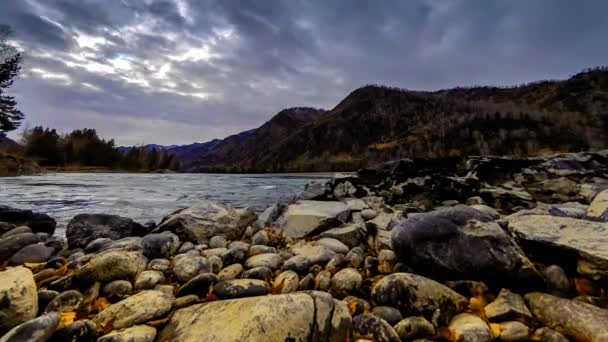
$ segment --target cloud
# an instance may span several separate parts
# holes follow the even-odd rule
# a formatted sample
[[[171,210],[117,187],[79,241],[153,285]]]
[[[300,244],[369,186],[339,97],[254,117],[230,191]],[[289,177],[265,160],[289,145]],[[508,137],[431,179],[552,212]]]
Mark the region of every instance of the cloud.
[[[337,0],[332,1],[280,0],[256,1],[222,0],[129,0],[105,1],[81,0],[7,0],[0,3],[0,23],[10,24],[15,32],[15,41],[26,56],[23,77],[15,83],[14,92],[30,124],[50,125],[65,131],[85,126],[98,127],[104,136],[116,138],[119,143],[186,143],[224,136],[257,126],[285,107],[303,105],[330,108],[355,88],[368,83],[377,83],[413,89],[429,90],[462,85],[509,85],[541,79],[567,77],[586,67],[603,64],[608,58],[608,47],[604,42],[608,29],[608,3],[601,1],[572,2],[567,0],[511,1],[507,2],[418,0],[406,1]]]

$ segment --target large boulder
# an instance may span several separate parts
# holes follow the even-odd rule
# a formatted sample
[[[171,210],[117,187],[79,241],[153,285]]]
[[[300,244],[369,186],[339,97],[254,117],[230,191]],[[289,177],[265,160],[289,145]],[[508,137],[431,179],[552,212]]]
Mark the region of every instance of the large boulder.
[[[589,304],[578,301],[574,301],[557,297],[543,293],[536,292],[527,294],[525,298],[529,308],[535,318],[542,323],[542,325],[553,329],[577,341],[608,341],[608,311]]]
[[[5,222],[20,226],[27,226],[31,228],[32,232],[36,233],[41,232],[51,235],[53,234],[56,227],[56,221],[48,215],[34,212],[30,210],[25,210],[8,207],[9,206],[0,205],[0,222]]]
[[[36,234],[30,233],[22,233],[0,239],[0,264],[7,260],[16,253],[23,248],[30,245],[38,243],[41,239]]]
[[[24,341],[33,342],[46,342],[55,330],[60,320],[60,315],[57,313],[49,313],[23,323],[12,329],[10,331],[0,338],[0,342],[20,342]]]
[[[240,239],[247,227],[255,222],[257,217],[254,211],[249,208],[237,209],[227,204],[221,204],[210,201],[204,200],[188,208],[180,210],[164,218],[154,232],[170,231],[178,235],[182,241],[190,241],[197,244],[207,244],[212,237],[222,235],[228,240],[235,240]]]
[[[300,200],[293,204],[289,205],[287,209],[277,221],[277,225],[285,229],[286,237],[297,239],[310,235],[320,233],[329,228],[334,227],[346,222],[350,216],[350,210],[347,204],[341,202],[325,201]]]
[[[32,272],[28,269],[23,267],[16,267],[0,272],[0,336],[12,328],[35,317],[38,311],[38,302],[37,289]]]
[[[108,238],[114,240],[118,240],[126,237],[135,236],[143,236],[148,233],[149,229],[131,219],[115,215],[101,214],[79,214],[72,219],[68,224],[66,230],[67,241],[70,248],[85,248],[89,242],[99,238]]]
[[[598,222],[572,218],[546,215],[512,215],[506,218],[509,227],[517,237],[521,245],[532,258],[545,262],[557,264],[571,272],[577,270],[581,274],[596,278],[608,278],[608,222]]]
[[[299,292],[288,294],[217,301],[188,307],[176,311],[157,337],[157,341],[176,341],[189,342],[200,341],[202,335],[209,341],[330,341],[341,341],[348,340],[351,324],[351,318],[344,303],[336,301],[329,294],[318,292]]]
[[[163,291],[151,290],[144,290],[119,302],[111,305],[95,316],[94,321],[103,327],[109,324],[115,329],[127,328],[137,324],[142,324],[153,320],[160,319],[170,312],[174,305],[175,299],[172,295]]]
[[[438,210],[425,214],[419,214],[405,221],[394,228],[392,234],[393,249],[403,262],[423,274],[436,278],[447,280],[469,279],[486,281],[492,283],[512,282],[527,286],[539,286],[542,279],[532,264],[514,240],[496,223],[491,221],[491,217],[487,214],[466,206],[459,206],[442,210]]]

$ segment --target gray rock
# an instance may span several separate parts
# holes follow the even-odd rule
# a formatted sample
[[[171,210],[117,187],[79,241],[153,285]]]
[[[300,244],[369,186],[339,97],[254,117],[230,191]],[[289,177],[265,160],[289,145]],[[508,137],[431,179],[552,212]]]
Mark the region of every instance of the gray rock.
[[[277,249],[276,248],[262,245],[253,245],[249,250],[249,257],[261,254],[267,254],[271,253],[275,254],[277,253]]]
[[[311,200],[320,199],[324,197],[328,193],[332,191],[326,182],[316,181],[312,181],[305,185],[304,191],[296,196],[296,200]]]
[[[56,225],[56,221],[48,215],[39,213],[32,212],[31,210],[25,210],[8,207],[9,206],[0,205],[0,222],[11,224],[18,226],[27,226],[31,228],[32,232],[36,233],[43,232],[52,235],[54,232]]]
[[[356,247],[349,251],[349,253],[345,257],[350,266],[350,267],[355,268],[357,269],[361,267],[364,261],[365,255],[365,253],[362,248]]]
[[[569,340],[563,335],[556,331],[546,327],[542,327],[544,328],[537,329],[534,334],[534,339],[538,341],[547,342],[569,342]]]
[[[493,341],[494,337],[488,325],[480,317],[467,313],[462,313],[454,317],[449,324],[448,328],[455,338],[456,341],[467,342],[486,342]]]
[[[261,254],[248,258],[245,263],[245,267],[249,269],[256,267],[267,267],[273,270],[280,268],[282,261],[282,257],[278,254]]]
[[[176,234],[184,241],[190,241],[200,244],[207,244],[212,237],[220,235],[224,236],[227,240],[237,240],[242,236],[247,226],[253,223],[257,218],[253,210],[249,208],[241,209],[236,209],[229,205],[225,204],[220,204],[204,200],[190,207],[176,212],[164,218],[155,230],[159,232],[166,231],[170,231]]]
[[[328,270],[323,270],[316,275],[315,280],[315,289],[321,291],[329,291],[332,285],[331,278],[331,274]]]
[[[45,289],[40,289],[42,290],[38,290],[38,312],[42,312],[52,300],[60,294],[58,291],[49,290]]]
[[[476,297],[481,296],[487,293],[489,289],[487,285],[482,282],[477,281],[463,280],[458,281],[451,281],[445,282],[445,285],[456,292],[466,297]]]
[[[347,266],[347,261],[343,254],[336,254],[327,264],[325,268],[330,271],[334,273]]]
[[[324,246],[311,246],[307,245],[301,241],[290,248],[290,251],[296,256],[301,256],[307,259],[308,263],[311,265],[322,264],[326,264],[336,253],[332,250]]]
[[[316,246],[322,246],[327,248],[339,254],[347,254],[349,251],[349,247],[348,247],[343,243],[336,239],[330,238],[322,238],[314,242],[315,247]]]
[[[183,243],[182,244],[178,250],[178,254],[186,253],[187,252],[194,249],[195,247],[195,246],[192,242],[188,241],[187,241]]]
[[[95,316],[93,320],[98,324],[104,326],[112,322],[112,328],[117,329],[127,328],[135,325],[162,318],[170,312],[174,304],[174,297],[164,292],[155,290],[145,290],[129,297],[108,307]]]
[[[490,322],[499,322],[515,320],[529,325],[532,321],[532,317],[530,312],[526,306],[523,299],[520,295],[503,288],[495,300],[484,308],[485,315]]]
[[[398,322],[394,327],[395,330],[401,339],[405,341],[413,340],[423,338],[430,338],[435,336],[436,332],[435,327],[428,321],[423,317],[417,316],[413,316],[404,319]]]
[[[385,249],[393,249],[391,237],[391,232],[386,230],[378,230],[375,235],[373,241],[375,250],[377,251]]]
[[[226,248],[215,248],[211,249],[207,249],[202,251],[202,255],[208,258],[212,256],[217,256],[221,257],[229,250]]]
[[[302,200],[290,205],[277,222],[285,231],[287,238],[298,239],[313,233],[319,233],[323,231],[346,222],[350,215],[350,210],[347,205],[342,202],[318,201],[312,201]]]
[[[265,246],[269,244],[270,240],[269,236],[266,230],[261,230],[256,233],[255,233],[251,239],[252,246],[253,245],[263,245]]]
[[[391,250],[383,249],[378,254],[378,269],[379,273],[386,274],[392,273],[394,267],[397,261],[397,257],[395,253]]]
[[[266,281],[255,279],[235,279],[231,280],[227,280],[218,282],[213,289],[214,294],[221,299],[232,299],[245,297],[260,296],[268,294],[270,291],[270,286]]]
[[[360,273],[355,269],[350,268],[346,268],[341,270],[334,275],[331,280],[331,292],[333,296],[339,299],[342,299],[349,295],[356,293],[361,287],[363,279]]]
[[[191,279],[186,283],[180,287],[176,293],[176,296],[179,297],[193,294],[198,296],[205,297],[209,292],[210,287],[217,283],[218,279],[216,275],[212,273],[204,273],[196,276]]]
[[[593,200],[589,206],[587,210],[587,216],[591,217],[605,221],[608,221],[608,190],[603,190],[596,195]]]
[[[357,246],[364,242],[367,235],[367,231],[364,225],[358,224],[349,224],[337,228],[333,228],[322,232],[319,236],[323,238],[331,238],[335,239],[352,248]]]
[[[374,219],[377,215],[377,213],[375,210],[371,209],[365,209],[361,211],[361,216],[365,221]]]
[[[57,295],[46,307],[44,311],[46,313],[55,312],[59,312],[59,313],[76,311],[80,307],[82,303],[84,298],[82,294],[75,290],[68,290]]]
[[[142,251],[142,237],[126,237],[121,239],[111,242],[103,247],[102,247],[100,251],[113,251],[111,250],[120,251]]]
[[[225,248],[228,246],[228,242],[225,237],[221,235],[217,235],[210,238],[208,243],[210,248]]]
[[[520,322],[516,321],[511,321],[505,322],[500,323],[500,332],[499,339],[503,341],[528,341],[530,337],[530,331],[529,327]]]
[[[315,279],[312,273],[308,273],[307,275],[302,278],[299,282],[297,287],[297,291],[302,291],[313,290],[315,285],[314,281]]]
[[[44,244],[39,243],[27,246],[21,249],[10,258],[8,262],[9,265],[14,266],[21,265],[27,263],[40,263],[45,262],[53,256],[55,252],[55,248],[45,246]]]
[[[49,313],[21,324],[13,328],[0,339],[0,342],[20,342],[24,341],[33,342],[45,342],[53,333],[60,320],[60,315],[57,313]]]
[[[157,332],[156,328],[150,326],[144,325],[137,325],[129,328],[117,331],[113,331],[106,335],[99,338],[96,342],[154,342]]]
[[[260,280],[269,281],[272,276],[272,271],[270,268],[266,267],[255,267],[244,272],[242,276],[243,278],[248,279],[256,279]],[[226,280],[231,280],[229,279],[223,279]]]
[[[147,270],[152,270],[159,271],[166,275],[167,274],[171,271],[171,263],[169,260],[165,259],[154,259],[149,262],[147,266]]]
[[[231,248],[221,255],[222,260],[224,265],[230,265],[235,263],[239,263],[243,264],[247,258],[249,248],[239,247],[234,247],[236,248]]]
[[[157,284],[164,283],[166,279],[162,271],[154,270],[145,270],[137,275],[134,285],[134,289],[137,291],[151,289],[153,289]]]
[[[178,309],[192,305],[200,303],[200,301],[199,296],[195,295],[188,295],[176,298],[175,305],[175,309]]]
[[[353,334],[355,339],[367,339],[372,337],[373,341],[382,342],[401,342],[399,336],[391,326],[391,325],[381,318],[372,314],[362,314],[353,318]]]
[[[247,250],[249,249],[251,245],[250,244],[243,241],[236,240],[229,243],[227,247],[229,249],[238,248],[242,249]]]
[[[299,280],[298,274],[296,272],[287,270],[283,272],[278,275],[272,283],[272,294],[284,294],[294,292],[298,290]]]
[[[72,322],[73,323],[54,332],[50,340],[50,341],[55,342],[76,342],[97,341],[98,335],[97,327],[93,321],[87,319],[83,319]]]
[[[102,289],[102,294],[108,298],[117,299],[123,299],[129,296],[132,292],[133,288],[132,284],[128,281],[124,280],[115,280],[106,284]]]
[[[558,332],[576,340],[597,341],[604,341],[608,340],[608,311],[585,303],[564,299],[547,294],[537,292],[524,295],[526,302],[535,319],[544,325]]]
[[[40,240],[38,236],[34,234],[30,233],[21,233],[4,238],[0,240],[0,263],[8,260],[12,256],[20,250],[25,247],[34,244],[38,243]]]
[[[300,292],[281,295],[244,298],[236,300],[215,301],[204,304],[190,306],[176,311],[157,337],[157,341],[175,341],[192,342],[199,341],[202,335],[208,341],[303,341],[307,340],[336,342],[347,340],[350,329],[351,319],[343,304],[335,301],[327,293],[312,292],[304,293]]]
[[[108,238],[114,240],[118,240],[127,237],[142,236],[148,233],[149,229],[136,222],[131,219],[114,215],[100,214],[79,214],[72,219],[68,224],[66,230],[66,235],[68,242],[69,248],[85,248],[89,242],[99,238]]]
[[[29,227],[25,226],[19,226],[8,231],[1,235],[0,234],[0,239],[2,239],[15,235],[25,233],[32,233],[32,231]]]
[[[219,280],[228,280],[235,279],[239,277],[243,271],[243,266],[240,264],[233,264],[231,265],[226,267],[219,272],[217,276]]]
[[[377,306],[372,309],[372,314],[377,316],[381,318],[387,322],[391,325],[395,325],[396,324],[403,319],[403,318],[399,310],[393,307],[387,306]]]
[[[98,238],[89,242],[83,250],[87,253],[95,253],[99,251],[111,243],[113,240],[109,238]]]
[[[177,235],[170,233],[166,232],[161,234],[149,234],[143,237],[142,242],[142,251],[145,256],[150,259],[169,258],[175,253],[179,247],[179,239]]]
[[[468,305],[468,300],[464,297],[445,286],[430,279],[417,275],[406,273],[394,273],[383,278],[375,284],[372,290],[372,297],[378,305],[386,305],[398,308],[404,316],[414,316],[421,315],[428,319],[432,319],[438,309],[440,314],[436,318],[440,325],[446,325],[453,315],[463,311]]]
[[[0,272],[0,335],[12,328],[35,317],[38,311],[38,306],[37,289],[32,272],[28,269],[23,267],[12,267]]]
[[[547,287],[548,292],[555,295],[559,296],[563,296],[567,295],[570,291],[570,283],[568,278],[564,270],[560,266],[556,265],[552,265],[547,267],[543,273],[546,281]]]
[[[185,254],[180,254],[174,258],[173,263],[173,272],[179,281],[183,283],[188,281],[197,275],[210,272],[211,270],[208,260],[200,256],[193,256]]]
[[[133,279],[137,274],[145,269],[148,262],[147,258],[140,252],[136,251],[111,251],[95,255],[86,265],[76,271],[74,275],[76,280],[89,283],[95,281],[106,282],[117,279]]]
[[[216,273],[216,274],[222,270],[223,266],[223,261],[220,257],[216,256],[213,256],[208,259],[210,267],[212,273]]]
[[[262,229],[271,226],[273,222],[277,220],[277,219],[281,214],[284,209],[284,205],[276,203],[265,209],[259,216],[255,224],[258,228]]]

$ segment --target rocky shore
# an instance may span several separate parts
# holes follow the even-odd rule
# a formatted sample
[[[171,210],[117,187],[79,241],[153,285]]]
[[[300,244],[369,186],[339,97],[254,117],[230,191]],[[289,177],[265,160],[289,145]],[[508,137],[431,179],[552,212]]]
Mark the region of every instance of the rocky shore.
[[[311,183],[292,202],[273,205],[259,215],[250,209],[205,201],[166,216],[161,222],[143,225],[123,217],[100,214],[77,215],[67,226],[66,239],[54,236],[55,221],[46,215],[0,205],[0,341],[396,341],[419,340],[468,341],[608,341],[608,151],[566,154],[534,159],[470,158],[465,165],[456,160],[399,160],[359,171],[355,176],[339,176],[326,183]]]

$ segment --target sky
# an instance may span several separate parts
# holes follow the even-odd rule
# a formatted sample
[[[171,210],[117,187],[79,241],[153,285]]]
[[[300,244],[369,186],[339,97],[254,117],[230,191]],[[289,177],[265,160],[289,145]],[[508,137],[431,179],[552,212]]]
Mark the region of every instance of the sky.
[[[95,128],[104,138],[114,138],[119,145],[157,144],[183,144],[219,138],[259,126],[285,107],[306,106],[330,109],[353,90],[366,84],[381,84],[416,90],[433,90],[457,86],[484,85],[514,85],[536,80],[566,78],[588,67],[608,64],[608,1],[534,0],[491,1],[483,0],[173,0],[0,0],[0,24],[10,25],[14,32],[11,41],[24,55],[23,71],[11,90],[27,117],[24,126],[46,125],[64,133],[79,128]]]

